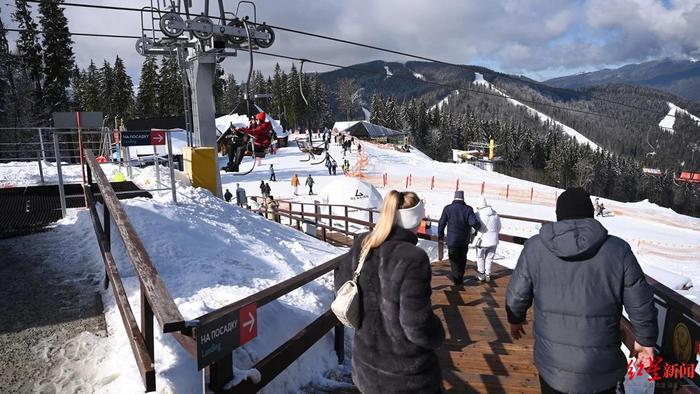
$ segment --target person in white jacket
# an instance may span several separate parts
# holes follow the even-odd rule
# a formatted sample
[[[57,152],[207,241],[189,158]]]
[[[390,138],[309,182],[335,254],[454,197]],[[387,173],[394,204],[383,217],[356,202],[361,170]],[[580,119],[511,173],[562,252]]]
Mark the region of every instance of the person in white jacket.
[[[481,223],[481,227],[474,238],[473,243],[476,248],[477,270],[477,280],[484,282],[489,282],[491,273],[492,264],[499,240],[499,235],[501,228],[501,223],[500,218],[496,211],[489,206],[484,197],[480,197],[476,206],[477,210],[476,215]]]

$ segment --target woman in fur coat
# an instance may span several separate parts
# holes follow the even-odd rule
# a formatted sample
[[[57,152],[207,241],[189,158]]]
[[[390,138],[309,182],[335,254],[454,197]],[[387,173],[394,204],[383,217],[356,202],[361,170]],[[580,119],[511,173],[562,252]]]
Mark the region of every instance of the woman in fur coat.
[[[362,300],[362,318],[360,328],[355,331],[352,348],[352,369],[353,381],[361,392],[366,394],[395,392],[426,393],[437,393],[441,391],[441,371],[435,350],[443,343],[445,333],[441,322],[432,311],[431,298],[431,266],[426,252],[417,246],[417,230],[424,216],[424,204],[414,192],[401,193],[394,190],[388,193],[384,201],[380,218],[373,231],[357,238],[346,260],[340,265],[335,284],[337,289],[351,277],[357,267],[360,253],[366,248],[368,253],[359,278],[359,287]]]

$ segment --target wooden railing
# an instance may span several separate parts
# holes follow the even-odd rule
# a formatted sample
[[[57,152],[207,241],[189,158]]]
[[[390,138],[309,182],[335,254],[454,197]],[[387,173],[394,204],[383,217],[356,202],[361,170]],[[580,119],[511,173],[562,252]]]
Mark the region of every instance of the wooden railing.
[[[111,282],[116,303],[121,315],[137,366],[141,374],[146,391],[156,390],[154,362],[154,336],[153,317],[157,319],[163,333],[177,332],[185,328],[184,320],[172,297],[160,277],[135,229],[129,220],[109,181],[97,162],[93,153],[86,149],[84,153],[88,182],[84,189],[94,228],[106,271],[107,284]],[[126,253],[137,275],[140,285],[141,319],[141,328],[138,326],[121,280],[119,272],[111,250],[111,220],[125,246]],[[93,189],[93,180],[99,191],[104,206],[102,222],[98,214],[96,200]]]
[[[210,388],[218,392],[233,393],[254,393],[261,389],[285,369],[333,328],[335,349],[339,364],[344,361],[344,327],[329,309],[319,317],[267,356],[252,366],[261,373],[261,381],[256,383],[246,380],[234,387],[227,390],[223,389],[224,385],[233,378],[232,357],[225,357],[210,366]],[[283,296],[296,289],[332,271],[336,271],[345,254],[331,260],[294,277],[273,286],[204,315],[197,319],[201,321],[218,319],[229,314],[236,314],[243,306],[254,304],[260,307]]]

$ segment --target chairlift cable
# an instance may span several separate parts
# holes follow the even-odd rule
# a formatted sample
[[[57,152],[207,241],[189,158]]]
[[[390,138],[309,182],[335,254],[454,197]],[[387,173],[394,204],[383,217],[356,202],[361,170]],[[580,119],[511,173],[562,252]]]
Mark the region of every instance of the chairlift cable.
[[[416,59],[439,64],[461,68],[473,72],[477,72],[482,71],[480,67],[459,64],[401,51],[377,46],[316,33],[309,32],[296,29],[263,23],[253,22],[248,21],[248,23],[258,26],[264,26],[288,32],[331,41],[365,48]],[[83,7],[88,8],[121,11],[142,12],[142,9],[130,7],[63,2],[61,6]],[[657,114],[658,111],[654,109],[641,107],[617,101],[595,96],[590,96],[591,99],[601,101],[641,111]],[[501,77],[520,82],[524,81],[507,74],[494,71]],[[582,93],[571,89],[556,88],[562,90],[580,94]],[[175,12],[176,14],[190,16],[188,8],[186,13],[180,12]],[[31,3],[40,3],[40,0],[26,0]],[[530,102],[546,105],[545,103],[530,100]],[[126,36],[121,36],[113,35],[114,38],[126,38]],[[76,35],[83,35],[90,36],[90,34],[73,34]],[[5,29],[9,31],[17,31],[19,30]],[[142,37],[131,36],[136,39]],[[675,114],[666,116],[675,117]]]

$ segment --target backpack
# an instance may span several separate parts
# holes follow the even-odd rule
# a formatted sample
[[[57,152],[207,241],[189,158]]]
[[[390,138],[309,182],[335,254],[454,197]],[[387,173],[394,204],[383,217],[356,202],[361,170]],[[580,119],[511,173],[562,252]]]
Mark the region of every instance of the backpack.
[[[360,328],[362,318],[361,313],[361,304],[362,300],[358,281],[362,268],[367,256],[369,249],[360,254],[357,268],[354,273],[352,279],[344,283],[337,292],[336,297],[331,305],[331,309],[341,323],[346,326],[356,329]]]

